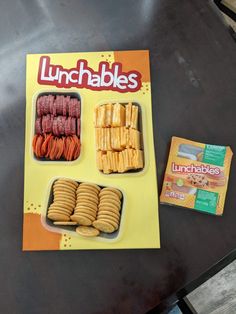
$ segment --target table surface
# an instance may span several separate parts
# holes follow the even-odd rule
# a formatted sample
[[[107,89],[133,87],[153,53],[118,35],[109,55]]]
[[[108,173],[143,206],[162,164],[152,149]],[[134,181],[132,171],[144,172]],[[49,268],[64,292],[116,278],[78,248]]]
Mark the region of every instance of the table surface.
[[[1,139],[0,188],[1,206],[0,233],[0,279],[2,288],[0,292],[0,313],[7,313],[90,313],[143,313],[156,305],[196,278],[209,267],[235,248],[236,238],[236,219],[235,200],[236,166],[233,160],[228,193],[223,217],[216,217],[169,206],[160,206],[161,250],[80,251],[52,252],[22,252],[22,219],[24,159],[25,75],[25,53],[66,52],[140,49],[150,49],[151,63],[153,113],[158,180],[161,187],[171,136],[175,135],[213,144],[230,145],[236,153],[236,46],[227,29],[209,4],[203,0],[167,0],[93,1],[64,0],[56,1],[36,0],[28,1],[24,0],[12,1],[0,2],[0,92],[0,129]]]

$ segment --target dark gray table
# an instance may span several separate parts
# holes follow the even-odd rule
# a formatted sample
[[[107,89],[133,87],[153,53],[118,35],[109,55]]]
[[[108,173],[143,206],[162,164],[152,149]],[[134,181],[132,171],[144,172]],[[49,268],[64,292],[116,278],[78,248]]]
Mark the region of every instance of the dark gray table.
[[[1,207],[0,230],[0,313],[51,313],[142,313],[153,307],[199,276],[204,271],[235,248],[236,244],[236,183],[235,162],[233,162],[229,188],[223,217],[215,217],[167,206],[160,206],[161,250],[81,251],[57,252],[22,252],[22,213],[23,191],[24,148],[25,80],[25,54],[30,53],[141,49],[150,49],[151,57],[153,113],[159,186],[161,186],[171,136],[176,135],[214,144],[230,145],[236,153],[236,45],[225,27],[207,1],[199,0],[178,0],[84,1],[9,0],[0,2],[0,133],[1,137],[0,190]]]

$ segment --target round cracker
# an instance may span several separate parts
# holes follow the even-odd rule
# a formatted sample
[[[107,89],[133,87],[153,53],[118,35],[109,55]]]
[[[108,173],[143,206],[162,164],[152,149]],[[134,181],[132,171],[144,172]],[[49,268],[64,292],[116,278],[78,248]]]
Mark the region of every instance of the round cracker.
[[[81,195],[77,196],[77,201],[82,200],[88,200],[92,201],[97,204],[98,204],[99,201],[98,198],[95,198],[94,195],[89,194],[87,193],[82,193],[84,194],[79,194]]]
[[[70,217],[72,221],[76,221],[77,222],[81,225],[88,226],[92,225],[92,221],[89,219],[85,217],[74,215],[73,215]]]
[[[53,189],[53,194],[57,193],[57,194],[61,193],[66,194],[74,198],[76,198],[76,195],[74,191],[70,191],[65,189]]]
[[[104,210],[100,210],[98,213],[98,217],[100,215],[107,215],[115,218],[119,220],[120,220],[120,216],[119,212],[113,212]]]
[[[62,214],[60,213],[56,213],[52,212],[54,213],[48,213],[47,216],[49,219],[56,221],[69,221],[70,219],[70,217]]]
[[[73,214],[76,216],[81,217],[85,217],[91,220],[92,221],[94,221],[96,217],[94,217],[94,216],[87,213],[82,212],[78,211]]]
[[[100,234],[99,230],[93,227],[84,226],[80,226],[76,228],[76,232],[82,236],[89,237],[95,237],[99,235]]]
[[[72,206],[66,202],[64,201],[56,201],[58,202],[54,202],[49,206],[58,206],[63,207],[67,209],[72,210],[74,209],[74,206]]]
[[[117,195],[111,193],[107,193],[107,192],[103,194],[104,195],[99,196],[100,200],[105,199],[111,199],[119,203],[121,203],[121,201]]]
[[[53,191],[53,194],[56,195],[65,195],[74,199],[76,199],[76,197],[75,193],[71,193],[66,191]]]
[[[113,212],[119,214],[119,210],[117,209],[112,208],[108,206],[105,206],[101,207],[99,210],[98,208],[98,213],[100,213],[102,211],[106,211]]]
[[[119,225],[117,222],[112,220],[108,218],[100,218],[96,220],[99,221],[103,221],[111,224],[115,229],[116,231],[118,229]]]
[[[79,183],[72,179],[66,178],[60,178],[56,181],[59,182],[64,182],[69,183],[76,187],[76,189],[79,185]]]
[[[74,193],[76,192],[76,189],[73,187],[66,185],[64,185],[60,183],[56,184],[54,184],[53,187],[54,190],[64,190]]]
[[[105,191],[106,192],[108,191],[116,194],[119,198],[120,200],[122,197],[122,193],[117,189],[109,187],[104,187],[106,188],[103,188],[100,192],[101,197]]]
[[[78,225],[78,223],[73,221],[54,221],[53,224],[56,225],[65,225],[65,226],[69,225],[70,227],[70,225],[75,226],[73,225]]]
[[[84,186],[91,187],[92,189],[92,187],[97,190],[100,191],[101,189],[98,185],[90,183],[84,183],[86,182],[82,183],[78,186],[82,187],[86,187]]]
[[[54,200],[55,204],[57,202],[63,202],[72,206],[75,206],[76,202],[74,199],[74,201],[62,196],[58,196],[58,194],[55,198],[54,196]]]
[[[70,187],[75,190],[76,190],[76,189],[78,185],[76,185],[74,181],[69,181],[58,179],[60,180],[57,180],[54,184],[54,186],[60,185],[59,184],[64,186],[66,187]]]
[[[73,202],[77,201],[75,200],[77,199],[73,196],[65,193],[56,192],[55,194],[54,192],[54,198],[61,197],[65,198],[67,201],[67,199],[72,201]]]
[[[75,191],[76,191],[76,187],[72,184],[67,182],[56,182],[55,184],[54,182],[54,187],[60,187],[58,186],[62,187],[63,185],[64,188],[68,188],[69,190],[69,188]]]
[[[85,205],[78,205],[74,208],[76,209],[74,210],[85,209],[92,212],[96,214],[97,212],[97,210]]]
[[[119,200],[115,200],[111,198],[107,197],[103,198],[101,198],[100,201],[100,203],[103,203],[108,202],[115,205],[119,207],[121,206],[121,201]]]
[[[94,193],[90,193],[89,191],[84,191],[86,192],[82,191],[77,193],[76,192],[77,197],[83,196],[88,197],[92,197],[97,200],[98,198],[99,200],[99,196],[98,195]]]
[[[98,193],[97,193],[94,191],[83,188],[84,189],[79,190],[81,189],[77,189],[76,193],[77,197],[82,194],[85,193],[87,193],[91,195],[94,195],[95,198],[98,197]]]
[[[96,217],[96,212],[93,211],[86,208],[76,208],[74,214],[78,214],[83,213],[91,215],[93,217],[93,221]]]
[[[76,193],[78,193],[82,191],[87,191],[85,192],[93,193],[97,195],[99,194],[99,191],[93,187],[87,186],[79,186],[76,191]]]
[[[107,222],[101,220],[98,220],[94,221],[92,225],[97,229],[103,232],[107,233],[111,233],[115,231],[115,230],[114,226]]]
[[[75,207],[75,211],[77,211],[81,209],[83,209],[93,212],[95,215],[97,212],[97,210],[85,205],[78,205]]]
[[[72,211],[72,209],[69,210],[69,209],[63,207],[57,206],[52,206],[54,207],[50,206],[48,210],[49,211],[53,210],[57,210],[64,213],[68,213],[70,215]]]
[[[79,201],[77,202],[76,203],[76,207],[82,206],[90,208],[94,210],[95,211],[99,210],[98,209],[98,208],[97,204],[88,202],[89,201]]]
[[[119,219],[116,218],[109,215],[106,215],[102,214],[97,216],[97,220],[107,220],[111,222],[111,223],[113,222],[118,225],[119,225]]]
[[[49,208],[48,213],[58,213],[66,216],[70,216],[70,213],[62,210],[56,209],[50,209]]]
[[[100,202],[98,206],[99,209],[106,207],[109,207],[115,209],[119,211],[120,209],[120,207],[116,205],[109,202]]]
[[[95,200],[92,200],[88,199],[85,197],[81,197],[78,199],[77,197],[76,204],[79,204],[81,202],[85,202],[90,203],[97,206],[98,204],[99,203]]]

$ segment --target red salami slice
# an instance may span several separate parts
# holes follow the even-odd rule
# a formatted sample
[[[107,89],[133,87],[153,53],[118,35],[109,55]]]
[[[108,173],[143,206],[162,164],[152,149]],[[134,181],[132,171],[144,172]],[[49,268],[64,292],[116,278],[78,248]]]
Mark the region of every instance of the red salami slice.
[[[71,118],[71,133],[69,134],[74,135],[76,134],[76,119],[75,118]]]
[[[54,96],[52,95],[50,95],[48,96],[49,100],[49,111],[52,115],[53,114],[53,110]]]
[[[64,117],[65,115],[66,117],[67,112],[66,99],[66,97],[63,97],[62,113]]]
[[[79,138],[80,136],[80,118],[78,118],[77,121],[77,134]]]
[[[53,129],[53,134],[56,136],[60,135],[58,134],[59,132],[58,131],[57,118],[54,118],[53,120],[52,131]]]
[[[63,135],[64,133],[64,129],[62,120],[62,116],[58,116],[57,119],[58,131],[60,135]]]
[[[70,124],[71,120],[70,122],[71,118],[69,117],[68,117],[65,122],[65,135],[68,136],[69,136],[71,132],[71,128]]]
[[[40,117],[41,115],[41,98],[40,96],[37,100],[36,105],[37,116]]]
[[[36,119],[35,124],[35,133],[38,134],[42,134],[41,119],[41,117],[40,117]]]
[[[70,99],[69,103],[68,104],[68,114],[70,118],[71,116],[71,111],[73,99]]]
[[[42,132],[45,133],[46,133],[46,116],[42,116]]]
[[[65,134],[65,128],[66,116],[61,116],[62,123],[63,135]]]
[[[40,112],[41,110],[41,115],[44,115],[45,99],[46,101],[45,97],[47,96],[42,96],[41,99],[41,108]]]
[[[53,105],[53,113],[52,111],[53,116],[56,116],[57,112],[56,104],[56,100],[55,98]]]
[[[62,115],[63,113],[63,102],[64,96],[62,95],[60,96],[59,97],[59,110],[58,114]]]
[[[76,108],[78,100],[76,99],[74,99],[72,107],[72,117],[76,117]]]
[[[45,132],[47,133],[51,133],[52,131],[52,130],[51,115],[49,114],[48,113],[46,117],[45,128]]]
[[[49,96],[45,96],[44,110],[44,114],[48,114],[49,112]]]
[[[75,117],[78,118],[80,117],[80,102],[81,101],[77,100],[75,106]]]

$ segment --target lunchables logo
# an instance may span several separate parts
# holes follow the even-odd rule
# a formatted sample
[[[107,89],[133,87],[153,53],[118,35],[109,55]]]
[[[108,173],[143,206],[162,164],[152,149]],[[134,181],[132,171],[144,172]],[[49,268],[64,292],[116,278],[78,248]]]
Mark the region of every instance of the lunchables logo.
[[[78,60],[75,68],[66,69],[59,65],[51,64],[49,56],[41,56],[39,61],[38,82],[39,84],[48,85],[52,85],[61,88],[68,88],[72,87],[81,88],[87,88],[93,90],[109,90],[121,92],[137,92],[141,87],[141,74],[137,71],[133,70],[128,72],[122,72],[122,64],[118,62],[114,62],[110,66],[108,62],[100,62],[97,71],[89,67],[87,60],[81,59]]]
[[[215,176],[220,175],[221,171],[219,167],[212,167],[208,165],[200,164],[202,165],[193,165],[195,164],[188,165],[181,165],[177,164],[174,162],[173,161],[171,167],[172,173],[191,174],[204,174],[217,175]]]

